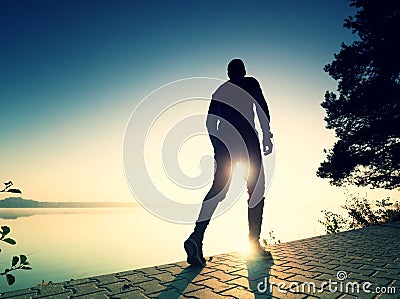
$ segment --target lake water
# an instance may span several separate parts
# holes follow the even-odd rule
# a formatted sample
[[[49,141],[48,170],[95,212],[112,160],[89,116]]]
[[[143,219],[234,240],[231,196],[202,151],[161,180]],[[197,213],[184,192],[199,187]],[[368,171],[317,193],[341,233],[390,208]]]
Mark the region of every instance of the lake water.
[[[0,271],[10,266],[12,255],[25,254],[34,269],[29,271],[19,270],[14,272],[16,283],[12,286],[7,286],[5,277],[0,277],[1,291],[30,287],[39,284],[42,280],[56,282],[115,272],[184,260],[185,254],[182,244],[192,229],[192,225],[184,225],[165,221],[150,214],[142,207],[105,209],[101,208],[83,209],[0,209],[0,224],[9,226],[11,230],[9,236],[16,240],[17,244],[13,246],[0,242]],[[205,236],[204,251],[206,256],[232,251],[245,250],[247,246],[247,226],[246,201],[243,197],[231,209],[211,222]],[[283,216],[274,212],[273,204],[268,204],[264,214],[263,237],[267,237],[269,231],[273,228],[278,239],[284,241],[302,238],[323,233],[322,229],[313,216],[303,217],[301,223],[295,218],[299,211],[293,208],[293,214],[287,213]]]

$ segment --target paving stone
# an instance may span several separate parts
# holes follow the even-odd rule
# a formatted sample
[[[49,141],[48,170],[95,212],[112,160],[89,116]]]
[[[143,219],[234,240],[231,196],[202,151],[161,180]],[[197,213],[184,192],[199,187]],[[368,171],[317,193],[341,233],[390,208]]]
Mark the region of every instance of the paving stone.
[[[208,276],[205,275],[200,274],[196,276],[192,279],[191,278],[192,283],[199,283],[203,281],[207,280],[211,278],[212,277]]]
[[[4,293],[0,294],[0,298],[29,298],[34,295],[37,295],[38,293],[39,292],[35,289],[22,289],[20,290],[11,291]]]
[[[144,294],[147,295],[153,293],[164,291],[166,288],[165,286],[161,284],[157,281],[155,280],[151,280],[153,281],[147,281],[139,284],[140,289],[142,289]]]
[[[374,279],[374,281],[377,281],[377,279],[381,279],[388,280],[390,281],[395,280],[399,278],[399,275],[395,274],[393,274],[381,271],[377,271],[370,277]]]
[[[227,273],[220,270],[217,270],[210,273],[204,274],[205,276],[209,276],[217,279],[220,281],[224,282],[235,279],[236,278],[241,277],[238,275],[232,274],[232,271],[231,273]]]
[[[237,268],[231,266],[225,263],[212,263],[214,264],[210,264],[209,267],[217,268],[218,269],[227,273],[229,273],[237,269]],[[208,262],[207,264],[209,264]]]
[[[236,286],[223,282],[222,282],[215,278],[210,278],[212,279],[205,280],[199,283],[198,284],[198,285],[202,285],[212,289],[214,292],[218,293],[222,292],[231,288],[233,288]]]
[[[283,259],[274,259],[274,265],[279,266],[287,266],[286,264],[290,263],[288,262],[290,261],[287,261],[282,258]]]
[[[59,283],[55,284],[50,284],[34,288],[38,290],[38,295],[33,297],[36,298],[48,296],[54,296],[59,294],[67,296],[72,294],[73,293],[72,290],[67,290],[69,289],[64,288],[63,284]]]
[[[206,267],[202,269],[200,273],[203,274],[209,274],[216,271],[219,271],[218,268],[214,268]]]
[[[361,283],[365,282],[369,282],[377,286],[388,286],[391,281],[391,279],[383,278],[378,278],[371,276],[370,277],[366,276],[361,276],[354,273],[352,273],[348,278],[348,280],[361,282]]]
[[[318,271],[318,268],[322,268],[328,270],[330,270],[332,272],[337,272],[334,270],[338,267],[337,266],[336,264],[322,263],[318,266],[312,267],[309,268],[309,271],[315,270],[314,269]],[[305,266],[313,266],[308,264]]]
[[[241,268],[231,272],[229,274],[237,276],[246,277],[248,277],[248,270],[245,265],[244,267]]]
[[[390,285],[388,286],[393,287],[396,289],[396,292],[394,292],[400,294],[400,279],[396,279],[398,280],[393,280],[390,284]]]
[[[390,299],[397,298],[392,294],[379,294],[374,298],[379,299]]]
[[[119,278],[123,280],[125,280],[132,283],[133,284],[138,284],[144,282],[153,280],[151,278],[147,277],[142,273],[135,272],[130,274],[124,275],[116,274],[117,278]]]
[[[71,286],[70,285],[66,286],[66,289],[72,291],[74,297],[81,296],[98,293],[98,292],[102,292],[106,291],[106,289],[100,288],[98,287],[96,282],[92,281],[91,282],[87,282],[82,284],[75,284]]]
[[[160,270],[155,267],[150,267],[146,268],[138,269],[135,271],[140,272],[146,275],[146,276],[149,275],[155,275],[163,273],[167,272],[166,271],[165,269]]]
[[[64,283],[64,286],[67,287],[74,287],[72,286],[88,283],[92,283],[93,281],[89,278],[84,278],[82,279],[72,279]]]
[[[205,286],[203,285],[197,285],[188,281],[184,280],[181,280],[177,281],[172,284],[168,285],[169,288],[171,288],[175,289],[182,294],[186,294],[187,293],[205,288]]]
[[[230,252],[232,253],[228,253],[225,255],[232,257],[236,259],[245,259],[245,254],[244,254],[241,252]]]
[[[307,282],[312,280],[312,279],[299,274],[295,274],[294,276],[291,276],[286,279],[289,283],[292,282]]]
[[[354,273],[361,276],[367,276],[365,277],[371,276],[377,271],[375,270],[368,269],[354,268],[350,266],[352,265],[348,265],[344,266],[341,266],[334,270],[337,271],[345,271],[348,273]]]
[[[318,267],[316,267],[308,271],[321,275],[325,274],[330,276],[332,278],[330,279],[335,279],[337,276],[338,271],[342,271],[338,269],[337,270],[333,270],[326,268]],[[317,275],[316,277],[318,277]]]
[[[228,285],[234,286],[238,286],[249,290],[250,288],[250,284],[248,279],[244,277],[240,277],[233,280],[231,280],[225,283],[229,284]]]
[[[149,297],[137,291],[133,291],[129,292],[115,295],[112,296],[113,299],[148,299]]]
[[[173,264],[177,266],[178,266],[182,268],[184,268],[188,267],[188,263],[185,261],[180,261],[182,262],[177,262]]]
[[[106,293],[100,291],[100,292],[93,293],[87,294],[77,295],[73,295],[68,299],[110,299],[110,297],[105,294]]]
[[[212,289],[208,288],[204,288],[199,290],[198,290],[185,294],[185,297],[190,298],[197,298],[195,299],[202,298],[219,299],[223,299],[234,298],[234,297],[227,295],[223,295],[215,293]]]
[[[301,275],[307,277],[312,278],[318,275],[316,272],[314,272],[297,268],[291,268],[286,271],[285,274],[289,276],[286,277],[290,277],[290,274],[294,274]]]
[[[371,292],[372,293],[359,292],[361,293],[357,294],[358,299],[359,298],[366,299],[374,299],[376,298],[376,294]]]
[[[150,275],[146,277],[150,278],[155,279],[161,282],[168,283],[177,279],[180,279],[179,276],[172,275],[172,274],[168,272],[166,272],[156,275]]]
[[[273,290],[272,294],[273,298],[284,299],[298,299],[309,298],[311,297],[304,294],[297,294],[289,292],[280,292],[277,290]]]
[[[279,266],[275,264],[273,265],[272,265],[271,269],[275,270],[279,272],[284,272],[292,268],[290,267],[283,266]]]
[[[125,281],[125,282],[118,281],[113,283],[98,285],[100,287],[107,290],[107,293],[112,294],[120,293],[133,288],[140,288],[136,285],[134,285]]]
[[[104,285],[105,284],[111,283],[125,281],[119,277],[116,276],[116,274],[107,274],[109,275],[104,275],[92,277],[91,276],[90,280],[93,280],[99,283],[100,284]]]
[[[278,279],[284,280],[288,279],[288,278],[293,276],[297,274],[293,273],[285,272],[281,272],[275,271],[273,268],[270,273],[270,276],[280,278]]]
[[[177,266],[172,265],[174,266],[167,268],[162,268],[165,272],[170,273],[173,275],[177,275],[181,273],[184,270],[181,267]],[[209,270],[213,270],[215,269],[211,269]]]
[[[150,298],[163,298],[168,299],[177,298],[181,295],[180,292],[175,289],[166,289],[166,290],[154,293],[147,295]]]
[[[204,268],[190,267],[185,261],[174,263],[75,280],[41,287],[37,287],[0,294],[0,298],[52,298],[56,299],[69,298],[108,298],[112,299],[135,298],[183,298],[301,298],[324,298],[331,299],[354,298],[400,298],[400,257],[398,256],[400,244],[399,234],[400,222],[395,224],[396,228],[380,225],[333,235],[327,235],[268,246],[275,259],[268,261],[246,260],[242,253],[230,253],[214,256]],[[338,282],[338,271],[346,271],[348,277],[341,283],[371,283],[371,292],[360,294],[345,291],[332,293],[327,285],[321,290],[321,283]],[[396,294],[378,294],[374,292],[377,287],[395,288]],[[259,286],[267,286],[268,290],[262,292]],[[278,290],[290,291],[285,293]]]
[[[392,263],[394,264],[392,265],[385,266],[384,268],[377,269],[377,271],[380,271],[395,275],[400,275],[400,266],[398,266],[396,269],[394,265],[399,265],[400,265],[400,260],[398,263],[397,261],[395,262]]]
[[[255,298],[255,294],[247,289],[239,287],[235,287],[225,291],[221,292],[220,295],[225,296],[230,296],[235,298],[244,299],[253,299]],[[258,295],[257,297],[258,298],[263,298]]]
[[[232,256],[228,256],[227,255],[226,260],[229,261],[229,264],[234,267],[240,267],[246,264],[246,259],[237,258]]]
[[[176,264],[171,263],[173,264],[168,264],[158,265],[154,267],[158,270],[165,270],[170,268],[177,267]]]
[[[43,296],[37,295],[39,296],[33,296],[29,298],[33,299],[69,299],[73,298],[73,295],[69,293],[57,293],[59,294],[54,294]]]
[[[305,263],[307,260],[308,259],[304,256],[301,256],[301,258],[298,258],[298,255],[292,255],[290,256],[285,256],[284,259],[289,262],[292,263],[297,264],[297,265]]]
[[[143,294],[143,290],[137,287],[129,287],[131,288],[126,288],[125,290],[115,293],[111,294],[110,297],[110,298],[115,299],[131,299],[129,298],[136,299],[150,298]]]

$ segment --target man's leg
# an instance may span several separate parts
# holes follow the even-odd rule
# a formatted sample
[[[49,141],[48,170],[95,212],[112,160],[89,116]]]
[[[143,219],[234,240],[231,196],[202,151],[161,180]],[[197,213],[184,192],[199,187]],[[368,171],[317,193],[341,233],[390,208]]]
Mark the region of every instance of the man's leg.
[[[261,247],[259,242],[263,217],[263,212],[265,196],[265,179],[264,168],[263,168],[261,152],[257,143],[249,148],[249,174],[247,180],[247,187],[249,196],[248,203],[248,213],[249,235],[249,241],[253,251],[257,255],[267,258],[271,258],[270,253],[264,251]]]
[[[217,207],[219,202],[223,200],[225,197],[229,188],[232,172],[232,163],[228,152],[224,151],[223,153],[217,152],[215,156],[216,168],[212,185],[209,191],[203,201],[199,215],[193,232],[185,242],[184,246],[188,256],[188,263],[205,266],[205,261],[202,251],[202,244],[205,231],[209,223],[211,218]]]
[[[247,186],[249,198],[248,201],[248,212],[249,234],[249,238],[251,242],[259,242],[260,235],[261,231],[262,217],[264,204],[265,182],[264,170],[262,164],[261,152],[254,147],[249,149],[249,174],[247,180]]]

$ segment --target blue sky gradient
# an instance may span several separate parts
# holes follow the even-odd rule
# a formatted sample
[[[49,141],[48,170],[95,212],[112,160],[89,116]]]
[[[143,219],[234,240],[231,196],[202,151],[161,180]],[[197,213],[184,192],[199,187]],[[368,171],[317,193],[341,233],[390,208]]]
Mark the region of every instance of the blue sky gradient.
[[[354,12],[345,0],[301,1],[216,1],[47,1],[1,1],[0,6],[0,88],[2,145],[0,151],[0,179],[11,179],[27,191],[26,197],[41,200],[83,200],[130,200],[122,174],[121,157],[123,133],[131,112],[144,96],[161,85],[184,77],[205,76],[226,79],[226,64],[231,58],[242,57],[246,63],[249,74],[259,78],[271,107],[272,119],[277,119],[275,129],[293,112],[303,106],[304,126],[317,127],[323,132],[323,113],[319,105],[326,89],[335,89],[336,83],[323,72],[323,66],[331,61],[341,42],[351,42],[354,36],[343,27],[343,20]],[[125,193],[117,195],[102,183],[108,181],[117,189],[124,189]],[[59,182],[45,188],[39,184],[58,178]],[[322,154],[313,160],[313,170],[321,160]],[[85,169],[78,184],[74,177]],[[321,152],[325,144],[319,144],[317,148]]]

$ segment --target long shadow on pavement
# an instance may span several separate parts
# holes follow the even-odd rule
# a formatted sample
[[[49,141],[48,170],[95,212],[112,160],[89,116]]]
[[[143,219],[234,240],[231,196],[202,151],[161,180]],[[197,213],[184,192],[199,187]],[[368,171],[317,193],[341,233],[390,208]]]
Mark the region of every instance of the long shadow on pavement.
[[[183,269],[175,278],[173,281],[172,280],[160,294],[159,292],[158,298],[167,298],[172,299],[179,298],[180,294],[181,294],[186,290],[188,286],[194,279],[194,278],[205,268],[201,267],[188,266],[188,267]]]
[[[269,260],[247,260],[246,265],[248,272],[248,278],[250,290],[254,294],[254,298],[257,299],[272,298],[272,289],[270,283],[270,270],[274,263],[273,259]]]

